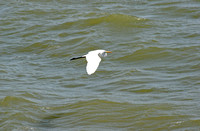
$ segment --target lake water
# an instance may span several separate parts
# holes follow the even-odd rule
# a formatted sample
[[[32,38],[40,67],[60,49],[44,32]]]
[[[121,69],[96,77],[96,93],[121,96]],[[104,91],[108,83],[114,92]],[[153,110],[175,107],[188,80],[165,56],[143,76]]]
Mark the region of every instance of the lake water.
[[[57,131],[61,130],[82,131],[99,131],[126,130],[131,131],[138,130],[142,131],[159,130],[200,130],[200,1],[196,0],[107,0],[90,0],[86,1],[64,0],[5,0],[0,2],[0,115],[0,130],[11,131],[44,131],[48,130]],[[95,74],[88,76],[85,69],[86,63],[84,59],[69,62],[70,58],[85,55],[87,52],[96,49],[105,49],[113,52],[103,59]]]

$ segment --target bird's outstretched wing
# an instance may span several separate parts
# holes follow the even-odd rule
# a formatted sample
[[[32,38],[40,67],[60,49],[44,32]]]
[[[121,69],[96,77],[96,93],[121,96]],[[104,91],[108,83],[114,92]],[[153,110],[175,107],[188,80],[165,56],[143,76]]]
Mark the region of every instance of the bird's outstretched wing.
[[[88,74],[89,75],[93,74],[97,69],[101,60],[101,58],[97,55],[86,55],[87,64],[86,69],[86,70]]]

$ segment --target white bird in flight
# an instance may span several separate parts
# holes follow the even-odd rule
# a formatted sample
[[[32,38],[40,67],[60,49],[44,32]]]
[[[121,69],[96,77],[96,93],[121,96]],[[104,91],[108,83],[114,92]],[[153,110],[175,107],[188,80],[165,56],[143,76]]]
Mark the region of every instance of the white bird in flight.
[[[93,74],[97,69],[101,60],[102,57],[106,57],[107,55],[107,53],[112,53],[111,51],[101,50],[96,50],[88,52],[88,54],[78,57],[72,58],[69,60],[74,60],[82,58],[86,58],[87,62],[86,70],[88,74],[89,75]]]

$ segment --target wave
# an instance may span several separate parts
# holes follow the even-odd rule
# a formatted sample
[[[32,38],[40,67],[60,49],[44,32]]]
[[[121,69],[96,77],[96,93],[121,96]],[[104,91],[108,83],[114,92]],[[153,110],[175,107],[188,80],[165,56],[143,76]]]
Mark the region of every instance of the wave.
[[[193,52],[197,52],[199,47],[197,46],[191,46],[189,47],[179,47],[175,48],[161,47],[150,47],[139,49],[133,52],[118,58],[117,59],[117,60],[128,61],[131,59],[132,60],[138,61],[141,60],[156,60],[154,59],[165,60],[173,61],[182,60],[187,60],[187,59],[191,61],[191,57],[193,61],[194,60],[199,57],[192,53]],[[194,56],[191,56],[192,55]]]
[[[72,19],[68,19],[67,21],[63,23],[63,22],[57,25],[55,25],[52,27],[50,28],[53,30],[58,30],[67,29],[71,27],[76,28],[81,28],[79,29],[91,27],[93,26],[97,26],[101,24],[108,24],[109,26],[126,27],[146,27],[144,26],[148,27],[148,26],[145,22],[149,19],[141,18],[134,16],[122,14],[104,14],[99,16],[98,14],[93,14],[93,16],[82,18],[76,20]]]
[[[31,104],[35,103],[31,101],[21,97],[7,96],[6,97],[2,99],[0,103],[2,105],[0,106],[5,106],[9,107],[12,106],[10,107],[15,106],[19,106],[27,104],[25,103],[30,103],[28,104],[33,103]]]
[[[59,107],[54,108],[53,110],[57,110],[56,108],[60,111],[50,114],[50,115],[43,118],[38,125],[39,127],[46,128],[56,128],[57,125],[64,125],[65,128],[74,128],[74,127],[83,129],[84,128],[88,127],[96,129],[99,129],[112,128],[110,125],[114,124],[112,123],[118,124],[112,129],[119,128],[128,128],[132,128],[136,126],[141,126],[145,119],[148,120],[150,117],[153,122],[149,124],[152,125],[159,119],[167,118],[167,120],[172,120],[170,119],[178,116],[176,115],[168,115],[161,117],[155,113],[154,112],[162,110],[170,111],[175,109],[175,105],[171,104],[167,104],[163,103],[159,104],[137,104],[123,103],[115,102],[107,100],[99,99],[92,99],[94,100],[82,101],[81,101],[63,106]],[[145,114],[144,116],[144,112],[145,110]],[[169,124],[168,122],[166,125]],[[161,123],[163,122],[162,120]]]
[[[134,16],[122,14],[105,14],[105,16],[101,16],[96,18],[90,18],[85,20],[86,23],[93,25],[98,24],[103,22],[107,23],[120,24],[124,24],[122,25],[130,24],[138,22],[143,22],[148,20],[149,19],[141,18]]]
[[[108,15],[96,18],[91,18],[84,21],[85,24],[88,25],[92,26],[95,25],[102,23],[106,23],[113,24],[119,26],[119,25],[122,26],[132,26],[137,23],[140,22],[144,22],[148,19],[140,18],[135,16],[120,14],[108,14]]]

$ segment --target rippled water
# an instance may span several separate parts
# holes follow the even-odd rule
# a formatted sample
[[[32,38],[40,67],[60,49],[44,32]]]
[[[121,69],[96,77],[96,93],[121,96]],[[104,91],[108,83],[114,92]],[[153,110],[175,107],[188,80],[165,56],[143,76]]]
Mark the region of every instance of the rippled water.
[[[139,1],[135,0],[111,1],[104,1],[98,0],[90,1],[56,0],[52,1],[48,0],[41,1],[37,0],[8,0],[0,2],[0,114],[0,130],[58,130],[147,130],[200,130],[200,59],[200,2],[197,0],[174,0],[170,1],[148,0]],[[89,50],[102,49],[109,50],[113,52],[101,62],[99,68],[95,74],[88,76],[85,70],[86,60],[68,61],[71,57],[85,55]]]

